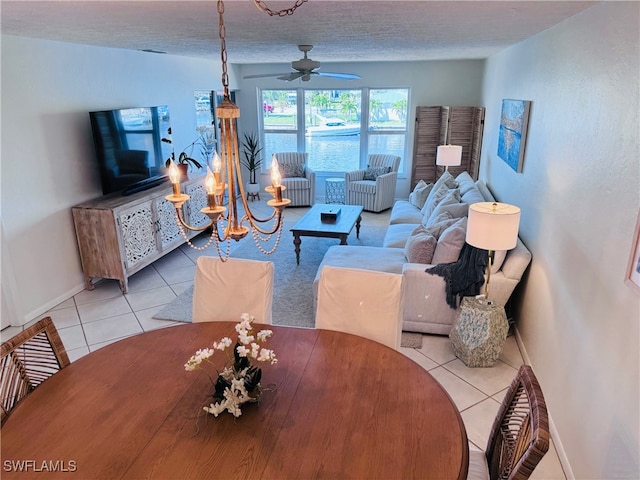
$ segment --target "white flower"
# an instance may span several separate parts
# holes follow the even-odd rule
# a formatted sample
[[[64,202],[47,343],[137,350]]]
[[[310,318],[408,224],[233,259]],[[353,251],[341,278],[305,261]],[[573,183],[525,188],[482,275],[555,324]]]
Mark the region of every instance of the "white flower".
[[[233,356],[227,355],[228,363],[224,365],[218,375],[231,385],[223,391],[223,398],[216,398],[215,403],[202,407],[205,411],[217,417],[222,412],[227,411],[236,417],[241,415],[241,404],[250,401],[256,401],[248,392],[245,385],[245,381],[249,376],[250,369],[254,370],[249,361],[245,362],[248,366],[238,371],[234,370]],[[252,334],[255,318],[247,313],[242,313],[240,322],[234,327],[238,335],[236,351],[239,357],[252,358],[258,361],[270,361],[273,365],[278,361],[273,350],[263,348],[256,342],[264,342],[274,334],[271,330],[262,330],[256,334],[257,338]],[[202,362],[212,357],[217,350],[224,351],[235,343],[228,337],[224,337],[218,342],[214,341],[211,348],[200,349],[190,358],[184,366],[188,372],[202,367]]]
[[[254,341],[255,339],[253,335],[248,335],[240,334],[238,335],[238,339],[243,345],[247,345]]]
[[[242,345],[239,346],[235,348],[239,356],[242,357],[246,357],[247,355],[250,351],[248,348]]]
[[[223,351],[227,348],[232,345],[232,340],[228,337],[223,337],[220,342],[213,342],[213,347],[214,349]]]
[[[273,335],[273,331],[271,330],[262,330],[257,334],[258,340],[264,342],[265,340]]]
[[[262,348],[257,359],[259,361],[270,361],[272,365],[273,364],[277,363],[277,358],[276,360],[275,353],[271,350]]]

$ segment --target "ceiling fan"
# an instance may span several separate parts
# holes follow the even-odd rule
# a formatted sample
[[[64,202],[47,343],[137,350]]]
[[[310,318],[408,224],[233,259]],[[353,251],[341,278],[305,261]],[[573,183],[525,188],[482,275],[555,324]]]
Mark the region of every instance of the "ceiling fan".
[[[360,75],[345,73],[321,72],[316,71],[320,66],[320,62],[313,60],[307,57],[308,52],[312,50],[313,45],[298,45],[298,49],[304,53],[304,58],[291,62],[291,65],[295,72],[248,75],[243,77],[244,79],[268,77],[276,77],[281,80],[288,81],[292,81],[301,78],[302,81],[309,81],[312,75],[336,78],[345,80],[360,79]]]

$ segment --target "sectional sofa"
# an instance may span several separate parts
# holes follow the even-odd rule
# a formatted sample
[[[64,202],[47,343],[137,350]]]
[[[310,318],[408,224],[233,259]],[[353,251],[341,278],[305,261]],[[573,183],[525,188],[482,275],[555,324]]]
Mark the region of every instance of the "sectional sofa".
[[[408,200],[396,200],[391,213],[390,222],[382,247],[356,246],[333,246],[329,248],[318,269],[313,288],[317,299],[317,286],[322,268],[326,265],[349,268],[356,268],[403,274],[404,301],[403,330],[408,331],[447,335],[459,312],[459,307],[454,309],[447,304],[445,280],[440,276],[431,274],[424,271],[436,264],[456,262],[464,244],[468,206],[475,202],[496,201],[483,181],[474,182],[466,172],[454,178],[446,171],[435,184],[418,183]],[[494,262],[491,271],[489,296],[492,301],[504,306],[520,281],[531,260],[531,254],[519,238],[516,247],[512,250],[495,252]]]

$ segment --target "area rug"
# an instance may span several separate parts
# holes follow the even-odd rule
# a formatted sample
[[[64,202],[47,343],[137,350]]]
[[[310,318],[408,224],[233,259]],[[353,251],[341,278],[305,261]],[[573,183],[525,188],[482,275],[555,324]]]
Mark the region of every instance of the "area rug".
[[[192,303],[193,287],[189,287],[175,299],[156,314],[153,318],[164,320],[183,322],[190,323],[192,318]],[[401,347],[414,348],[418,349],[422,347],[422,334],[411,332],[402,332],[401,341]],[[313,316],[309,322],[299,322],[294,326],[299,326],[313,328]],[[288,325],[278,321],[274,316],[274,324],[281,325]]]
[[[273,261],[275,269],[273,308],[273,324],[278,325],[314,328],[314,310],[312,285],[319,265],[325,253],[330,246],[339,244],[339,240],[327,238],[301,237],[300,265],[297,265],[293,242],[289,232],[292,224],[288,222],[284,225],[281,241],[277,250],[270,257],[260,253],[250,237],[245,238],[232,253],[231,257]],[[153,318],[172,321],[191,322],[191,318],[193,287],[187,289],[153,316]],[[360,238],[356,238],[355,230],[348,236],[348,245],[381,246],[387,227],[374,227],[363,224],[360,231]],[[420,348],[422,344],[422,335],[403,332],[402,345],[411,348]]]

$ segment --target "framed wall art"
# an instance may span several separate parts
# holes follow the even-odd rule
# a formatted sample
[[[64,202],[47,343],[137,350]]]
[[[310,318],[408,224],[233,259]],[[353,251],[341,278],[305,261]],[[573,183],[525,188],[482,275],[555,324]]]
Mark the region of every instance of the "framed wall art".
[[[498,156],[517,172],[521,174],[522,170],[531,101],[506,99],[503,99],[499,131],[498,152]]]
[[[629,261],[626,274],[625,282],[632,287],[638,292],[640,292],[640,212],[639,210],[633,237]]]

